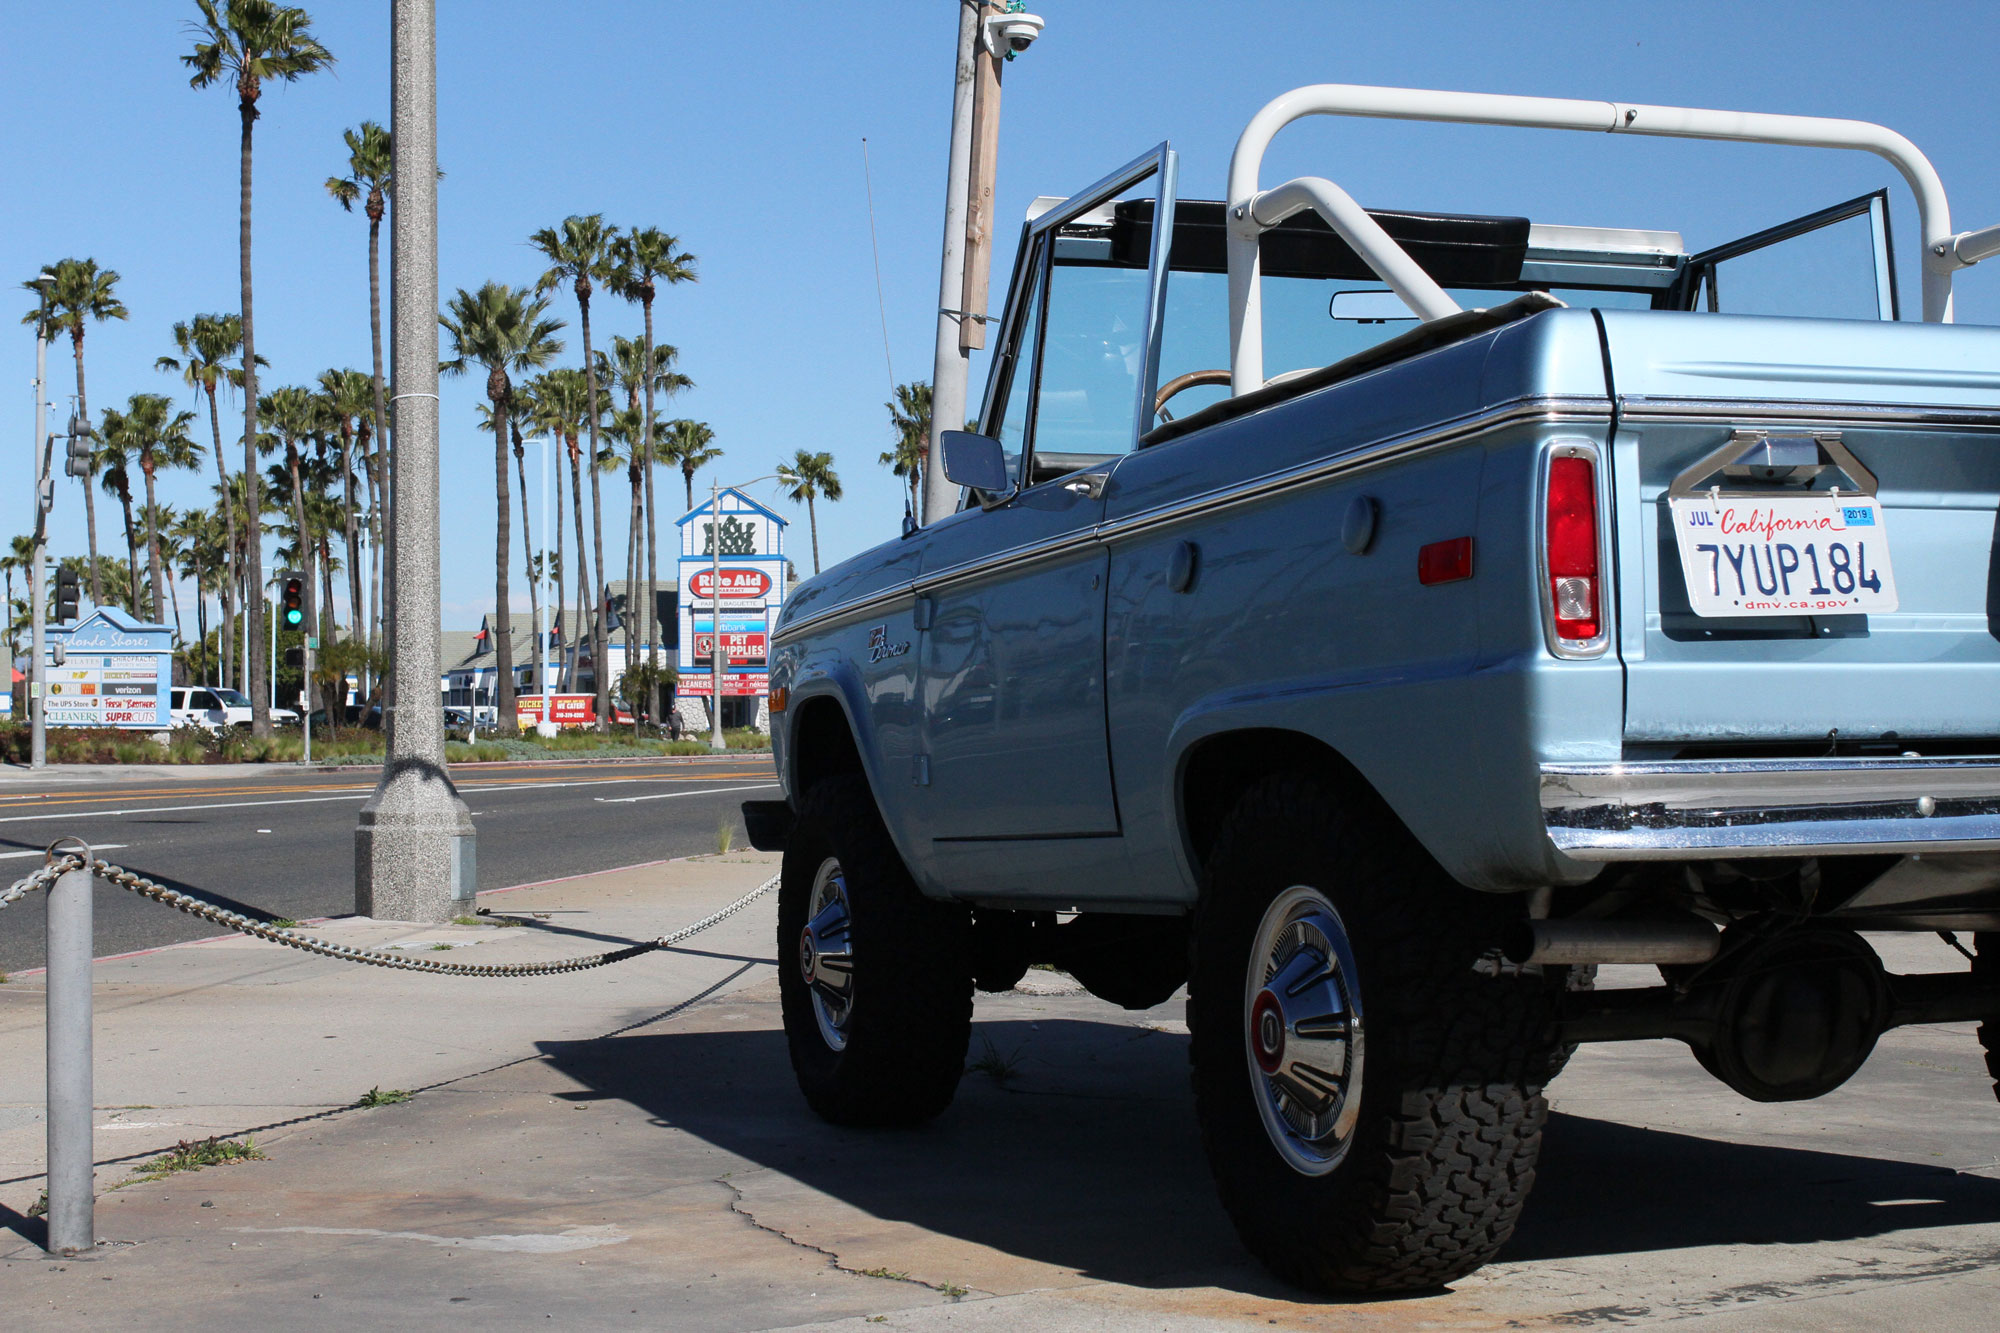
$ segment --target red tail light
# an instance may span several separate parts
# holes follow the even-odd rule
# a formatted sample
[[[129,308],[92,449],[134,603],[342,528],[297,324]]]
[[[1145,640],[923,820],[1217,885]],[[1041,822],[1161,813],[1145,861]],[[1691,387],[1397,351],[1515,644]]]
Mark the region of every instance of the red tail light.
[[[1588,457],[1562,456],[1551,459],[1548,480],[1545,526],[1546,560],[1556,637],[1561,640],[1586,641],[1598,638],[1601,632],[1599,549],[1594,463]]]

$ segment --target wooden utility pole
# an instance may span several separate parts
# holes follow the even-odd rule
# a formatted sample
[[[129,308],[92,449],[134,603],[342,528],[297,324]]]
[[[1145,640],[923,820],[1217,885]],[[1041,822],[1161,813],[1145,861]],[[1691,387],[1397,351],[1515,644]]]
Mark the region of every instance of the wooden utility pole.
[[[959,304],[958,346],[962,353],[981,348],[987,343],[984,316],[988,299],[994,215],[994,197],[1001,101],[1001,57],[991,50],[984,37],[983,19],[1001,8],[986,0],[976,10],[981,25],[975,42],[973,99],[962,288]],[[957,429],[956,423],[947,423],[947,428]]]

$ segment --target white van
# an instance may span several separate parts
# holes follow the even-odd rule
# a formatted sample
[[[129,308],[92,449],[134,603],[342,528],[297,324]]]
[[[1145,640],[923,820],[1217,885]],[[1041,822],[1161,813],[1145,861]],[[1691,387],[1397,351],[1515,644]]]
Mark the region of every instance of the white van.
[[[221,686],[172,687],[170,714],[171,724],[193,723],[217,732],[232,726],[248,727],[253,719],[251,699],[238,691]],[[276,708],[271,710],[271,721],[278,726],[295,725],[299,719],[295,710]]]

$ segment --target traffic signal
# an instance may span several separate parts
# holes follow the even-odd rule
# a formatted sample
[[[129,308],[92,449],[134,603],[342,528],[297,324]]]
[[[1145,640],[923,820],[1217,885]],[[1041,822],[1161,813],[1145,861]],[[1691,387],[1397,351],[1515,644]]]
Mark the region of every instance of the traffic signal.
[[[58,568],[56,580],[56,618],[59,622],[75,620],[78,616],[80,597],[80,580],[76,571],[69,568]]]
[[[293,647],[285,650],[283,657],[283,665],[289,668],[304,669],[304,647]]]
[[[92,444],[90,426],[80,418],[73,417],[70,422],[67,439],[65,471],[70,477],[88,478],[92,470]]]
[[[302,624],[304,616],[302,604],[303,580],[300,575],[288,573],[283,578],[281,602],[281,624],[287,628],[297,628]]]

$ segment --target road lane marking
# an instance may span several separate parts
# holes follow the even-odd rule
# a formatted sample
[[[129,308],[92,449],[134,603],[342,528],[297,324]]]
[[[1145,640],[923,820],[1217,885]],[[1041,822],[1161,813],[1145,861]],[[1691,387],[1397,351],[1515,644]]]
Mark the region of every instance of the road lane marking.
[[[154,806],[88,811],[52,811],[38,814],[0,817],[0,824],[82,818],[129,816],[142,814],[239,808],[253,808],[299,804],[365,800],[374,793],[367,791],[339,795],[270,801],[244,801],[165,806]],[[588,782],[558,783],[536,786],[520,785],[501,787],[485,786],[458,788],[500,794],[531,791],[545,788],[596,785]],[[732,786],[728,787],[658,794],[662,796],[707,794],[753,789],[753,787]],[[754,784],[754,788],[774,787],[780,785],[775,782]],[[606,781],[642,781],[662,779],[633,778]],[[654,796],[632,799],[658,799]]]
[[[762,775],[749,772],[697,776],[641,775],[555,781],[517,778],[457,786],[457,790],[510,792],[576,786],[649,782],[690,782]],[[50,809],[52,805],[84,803],[94,799],[105,799],[105,795],[60,798],[37,802],[0,802],[0,809],[34,808],[48,813],[0,817],[0,823],[103,814],[126,815],[152,810],[165,811],[216,808],[237,808],[273,804],[300,803],[293,801],[256,801],[173,806],[147,806],[113,810],[76,812]],[[325,783],[305,786],[221,790],[201,795],[233,795],[260,792],[302,792],[328,789]],[[364,799],[375,791],[374,786],[335,788],[347,795],[304,798],[309,801]]]
[[[702,791],[679,791],[623,798],[592,798],[596,803],[629,803],[694,795],[773,788],[781,784],[773,782],[709,789]]]
[[[26,850],[0,853],[0,860],[6,860],[45,856],[47,852],[40,850]],[[124,849],[128,844],[99,844],[92,847],[93,852]]]

